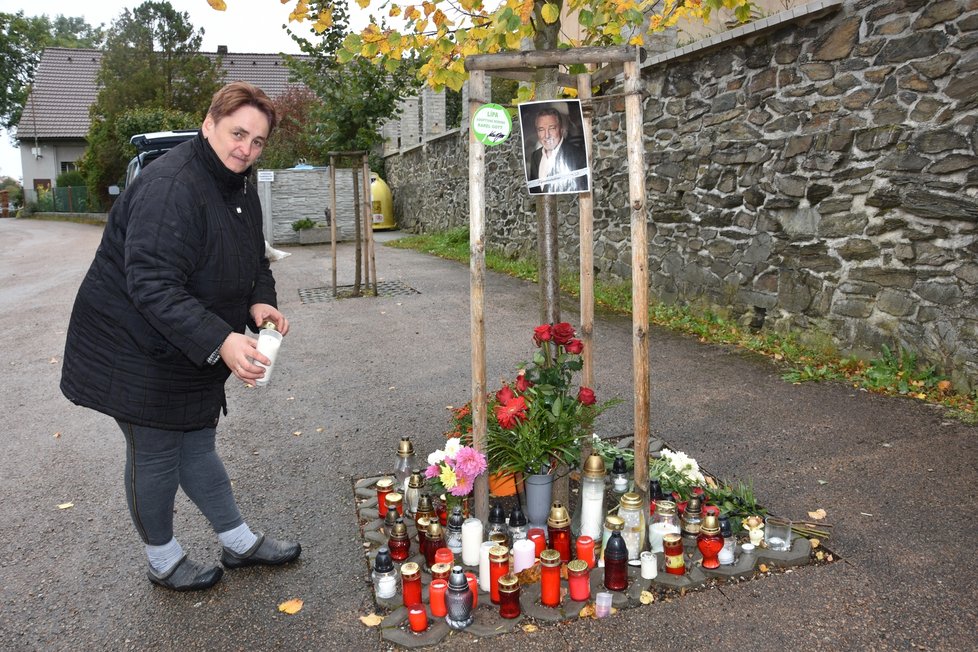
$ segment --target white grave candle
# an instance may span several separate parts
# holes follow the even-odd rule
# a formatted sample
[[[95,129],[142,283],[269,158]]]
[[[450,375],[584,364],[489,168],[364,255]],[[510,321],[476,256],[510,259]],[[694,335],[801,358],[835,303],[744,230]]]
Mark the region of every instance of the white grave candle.
[[[654,579],[657,575],[657,558],[655,553],[650,551],[644,551],[640,553],[641,569],[641,577],[644,579]]]
[[[486,541],[481,543],[479,555],[479,585],[482,592],[490,592],[490,573],[489,550],[496,545],[493,541]]]
[[[518,573],[523,570],[532,567],[535,562],[535,550],[536,546],[534,542],[529,540],[519,540],[513,543],[513,572]]]
[[[480,548],[483,541],[483,529],[482,522],[477,518],[472,517],[465,520],[462,526],[462,562],[467,566],[478,566],[480,563]]]

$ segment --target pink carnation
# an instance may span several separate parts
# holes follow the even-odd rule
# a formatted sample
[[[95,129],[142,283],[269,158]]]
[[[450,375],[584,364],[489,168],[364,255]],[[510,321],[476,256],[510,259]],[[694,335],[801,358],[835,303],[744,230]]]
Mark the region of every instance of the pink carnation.
[[[470,482],[485,471],[487,467],[486,459],[484,455],[472,447],[462,447],[456,456],[455,467],[456,474],[460,481]]]

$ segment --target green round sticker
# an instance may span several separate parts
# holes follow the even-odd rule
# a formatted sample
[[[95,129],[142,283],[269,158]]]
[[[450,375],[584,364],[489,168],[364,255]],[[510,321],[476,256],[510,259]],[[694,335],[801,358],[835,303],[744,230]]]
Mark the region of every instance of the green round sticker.
[[[481,106],[472,117],[472,128],[476,138],[486,146],[494,146],[506,141],[512,132],[512,120],[508,112],[503,106],[491,103]]]

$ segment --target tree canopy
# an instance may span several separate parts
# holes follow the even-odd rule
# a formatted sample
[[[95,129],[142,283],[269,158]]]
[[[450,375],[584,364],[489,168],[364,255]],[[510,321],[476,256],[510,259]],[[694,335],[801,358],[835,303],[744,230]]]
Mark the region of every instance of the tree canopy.
[[[29,17],[20,11],[14,14],[0,13],[0,125],[7,128],[14,126],[19,122],[43,50],[47,47],[63,47],[94,48],[100,46],[104,38],[102,26],[92,27],[82,18],[59,15],[52,19],[46,15]]]
[[[136,133],[174,128],[199,126],[213,94],[220,86],[220,72],[216,64],[199,52],[203,33],[194,29],[187,12],[177,12],[169,2],[150,0],[132,10],[126,9],[109,29],[98,75],[100,89],[91,111],[92,120],[87,138],[89,146],[81,163],[90,191],[104,198],[107,187],[120,179],[132,152],[128,145],[129,138]]]
[[[750,0],[502,0],[489,7],[481,0],[356,0],[362,9],[375,8],[379,13],[371,14],[369,25],[358,34],[348,34],[338,55],[343,62],[359,55],[387,66],[406,57],[417,57],[422,63],[417,74],[435,88],[460,88],[465,79],[464,60],[467,56],[525,49],[527,42],[535,49],[597,45],[642,45],[647,35],[674,25],[681,19],[708,20],[712,12],[721,8],[732,9],[739,20],[748,20],[751,8]],[[330,0],[281,0],[292,7],[290,21],[310,21],[314,29],[323,32],[335,23],[336,4]],[[579,37],[570,37],[560,28],[570,14],[581,28]],[[225,0],[207,0],[218,11],[226,6]]]

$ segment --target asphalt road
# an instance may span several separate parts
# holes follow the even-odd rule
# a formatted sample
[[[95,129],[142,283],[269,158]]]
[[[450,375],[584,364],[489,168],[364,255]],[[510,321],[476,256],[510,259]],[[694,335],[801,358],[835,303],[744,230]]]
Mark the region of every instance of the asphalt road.
[[[391,469],[399,435],[411,435],[424,455],[442,441],[449,405],[460,405],[470,394],[468,266],[383,247],[376,248],[380,279],[401,282],[419,293],[394,297],[301,303],[298,290],[330,285],[329,245],[288,249],[293,255],[274,263],[282,309],[292,322],[269,387],[254,390],[229,380],[229,414],[221,423],[218,442],[243,512],[252,527],[302,541],[304,555],[290,568],[232,570],[213,591],[175,595],[146,581],[143,551],[126,511],[122,483],[123,440],[111,418],[71,405],[57,390],[66,324],[75,292],[100,240],[99,226],[2,218],[0,225],[0,316],[6,384],[0,398],[4,423],[0,473],[0,650],[268,650],[385,649],[376,631],[358,621],[374,609],[354,509],[353,479]],[[577,622],[480,641],[454,634],[441,646],[446,649],[895,649],[975,649],[978,584],[975,573],[977,429],[946,419],[939,410],[911,400],[879,397],[839,384],[787,385],[770,362],[657,330],[652,332],[652,433],[698,459],[705,468],[729,480],[753,480],[758,498],[774,512],[791,517],[822,507],[835,527],[829,545],[844,561],[707,590],[600,621]],[[531,333],[538,320],[537,287],[491,273],[487,281],[489,386],[511,375],[532,350]],[[600,431],[611,436],[631,431],[631,328],[629,320],[601,317],[594,332],[598,399],[619,395],[625,402],[601,418]],[[177,537],[195,558],[217,560],[220,546],[201,516],[181,493],[176,514]],[[352,283],[352,250],[341,245],[340,284]],[[277,612],[279,602],[300,597],[306,606],[294,617]],[[564,305],[564,319],[577,323],[576,307]]]

